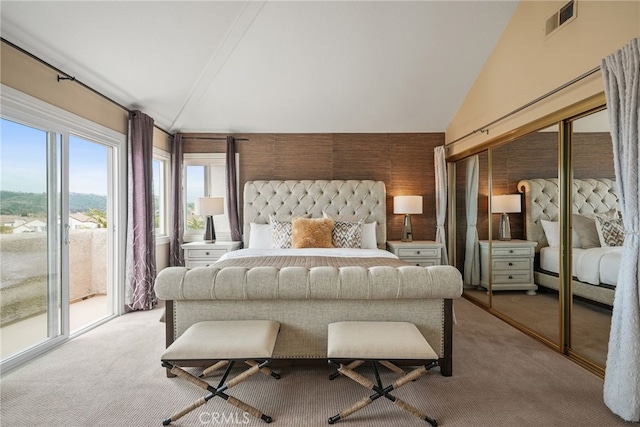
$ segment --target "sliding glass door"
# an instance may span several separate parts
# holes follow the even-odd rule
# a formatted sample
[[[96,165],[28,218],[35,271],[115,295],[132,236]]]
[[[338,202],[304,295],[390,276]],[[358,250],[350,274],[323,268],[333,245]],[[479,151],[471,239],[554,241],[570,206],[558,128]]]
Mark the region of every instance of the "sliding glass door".
[[[2,150],[1,163],[1,197],[0,211],[2,222],[2,233],[0,237],[1,280],[0,289],[0,331],[2,360],[62,336],[60,245],[60,228],[58,220],[60,207],[60,179],[58,163],[62,140],[59,135],[3,119],[1,125]]]
[[[0,280],[0,357],[2,370],[10,369],[59,343],[115,315],[120,307],[118,283],[122,283],[121,263],[118,247],[125,240],[120,236],[118,224],[123,216],[120,202],[121,171],[124,137],[72,115],[60,124],[57,120],[59,112],[50,106],[38,114],[31,109],[21,109],[19,104],[10,103],[7,107],[3,98],[0,156]]]
[[[70,135],[69,140],[69,180],[69,192],[68,209],[66,213],[68,232],[69,298],[70,310],[69,317],[71,334],[78,331],[113,313],[113,294],[112,290],[113,276],[113,237],[112,198],[113,192],[110,188],[112,173],[110,166],[113,162],[113,148],[90,140]]]

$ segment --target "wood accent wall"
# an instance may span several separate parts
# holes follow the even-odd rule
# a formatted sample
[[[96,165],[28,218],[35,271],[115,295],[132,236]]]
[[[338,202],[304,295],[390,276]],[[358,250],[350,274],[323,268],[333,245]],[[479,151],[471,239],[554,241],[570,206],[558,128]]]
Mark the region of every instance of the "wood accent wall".
[[[435,240],[436,223],[435,212],[435,192],[434,147],[444,144],[444,133],[374,134],[232,134],[236,139],[236,150],[239,154],[240,192],[247,181],[254,180],[340,179],[379,180],[385,182],[387,193],[387,240],[397,240],[401,238],[402,216],[393,214],[393,195],[423,195],[423,214],[411,216],[415,240]],[[183,134],[184,153],[226,153],[226,134]]]

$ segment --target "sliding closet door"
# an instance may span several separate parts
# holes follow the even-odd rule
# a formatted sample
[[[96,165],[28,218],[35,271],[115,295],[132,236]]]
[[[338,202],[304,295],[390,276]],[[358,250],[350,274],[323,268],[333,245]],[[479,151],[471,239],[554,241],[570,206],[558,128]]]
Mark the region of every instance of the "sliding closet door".
[[[491,149],[491,204],[492,238],[486,245],[486,252],[492,254],[487,264],[492,281],[491,305],[494,310],[560,350],[561,346],[559,279],[560,254],[558,242],[559,208],[558,173],[559,169],[558,126],[556,125],[523,136],[509,143]],[[525,188],[518,184],[523,180],[538,180],[533,189],[536,193],[532,209],[528,213],[525,201]],[[549,229],[555,230],[555,236],[539,241],[544,234],[543,223],[550,224]],[[500,222],[507,219],[511,235],[500,235]],[[533,222],[527,231],[527,219]]]
[[[611,319],[614,290],[617,277],[617,257],[621,251],[621,247],[608,247],[609,241],[603,240],[598,232],[597,216],[614,225],[619,219],[612,144],[609,128],[607,110],[602,110],[570,121],[571,139],[573,186],[572,203],[574,236],[572,258],[574,279],[571,285],[570,327],[567,342],[567,351],[601,367],[605,367]],[[580,241],[581,235],[584,241]],[[600,272],[597,268],[600,264]]]

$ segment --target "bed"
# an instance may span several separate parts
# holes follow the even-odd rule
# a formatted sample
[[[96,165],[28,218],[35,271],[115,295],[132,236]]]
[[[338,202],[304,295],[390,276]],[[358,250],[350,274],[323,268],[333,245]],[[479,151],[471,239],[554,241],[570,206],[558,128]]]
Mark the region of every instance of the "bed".
[[[593,179],[574,179],[572,187],[572,290],[574,295],[596,303],[612,306],[619,268],[624,230],[619,214],[619,206],[615,181],[607,178],[595,178]],[[518,183],[518,190],[524,194],[525,228],[526,240],[537,241],[535,281],[538,285],[557,290],[559,281],[558,275],[560,262],[558,217],[559,213],[558,178],[535,179],[523,180]]]
[[[159,273],[154,286],[158,297],[166,301],[166,342],[168,346],[190,326],[198,321],[229,319],[266,319],[280,322],[281,328],[273,355],[273,359],[326,359],[327,325],[332,322],[353,320],[386,321],[407,321],[415,324],[439,356],[441,373],[446,376],[452,375],[452,300],[462,294],[462,278],[457,269],[451,266],[418,267],[410,265],[384,249],[386,244],[386,193],[384,182],[365,180],[292,180],[288,181],[250,181],[245,184],[243,196],[243,224],[245,249],[231,252],[211,266],[189,269],[182,267],[169,267]],[[353,223],[360,223],[360,247],[322,248],[313,247],[293,248],[286,247],[272,248],[282,244],[280,225],[286,230],[286,223],[295,224],[304,222],[296,218],[307,218],[325,224],[324,218],[334,221],[334,229],[349,222],[348,230],[353,230]]]

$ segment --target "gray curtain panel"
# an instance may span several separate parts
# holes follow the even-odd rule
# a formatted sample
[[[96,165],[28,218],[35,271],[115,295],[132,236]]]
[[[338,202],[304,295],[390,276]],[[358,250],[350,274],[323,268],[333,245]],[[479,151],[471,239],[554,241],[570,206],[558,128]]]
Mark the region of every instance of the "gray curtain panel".
[[[172,139],[171,156],[171,221],[172,226],[170,233],[170,253],[169,266],[185,266],[184,255],[181,246],[183,242],[184,228],[182,182],[183,154],[183,149],[182,134],[177,133],[173,135]]]
[[[237,170],[235,158],[236,148],[236,142],[234,136],[227,136],[226,163],[227,204],[227,209],[232,241],[242,241],[242,233],[239,222],[238,203],[237,187],[236,178]]]
[[[130,124],[128,146],[128,211],[127,234],[125,311],[152,309],[157,303],[157,298],[154,291],[154,282],[156,277],[154,208],[152,184],[153,138],[153,130],[154,120],[140,111],[131,111],[130,116]]]
[[[442,264],[449,265],[448,256],[448,252],[446,244],[446,234],[445,227],[447,208],[447,199],[448,195],[447,178],[446,151],[444,146],[437,146],[434,150],[436,201],[436,217],[437,221],[436,238],[436,242],[443,243],[442,258]]]
[[[640,264],[640,184],[639,180],[640,156],[640,38],[636,38],[620,50],[603,59],[601,64],[613,146],[615,172],[623,222],[625,227],[625,237],[614,301],[604,386],[604,402],[615,413],[627,421],[640,422]]]

